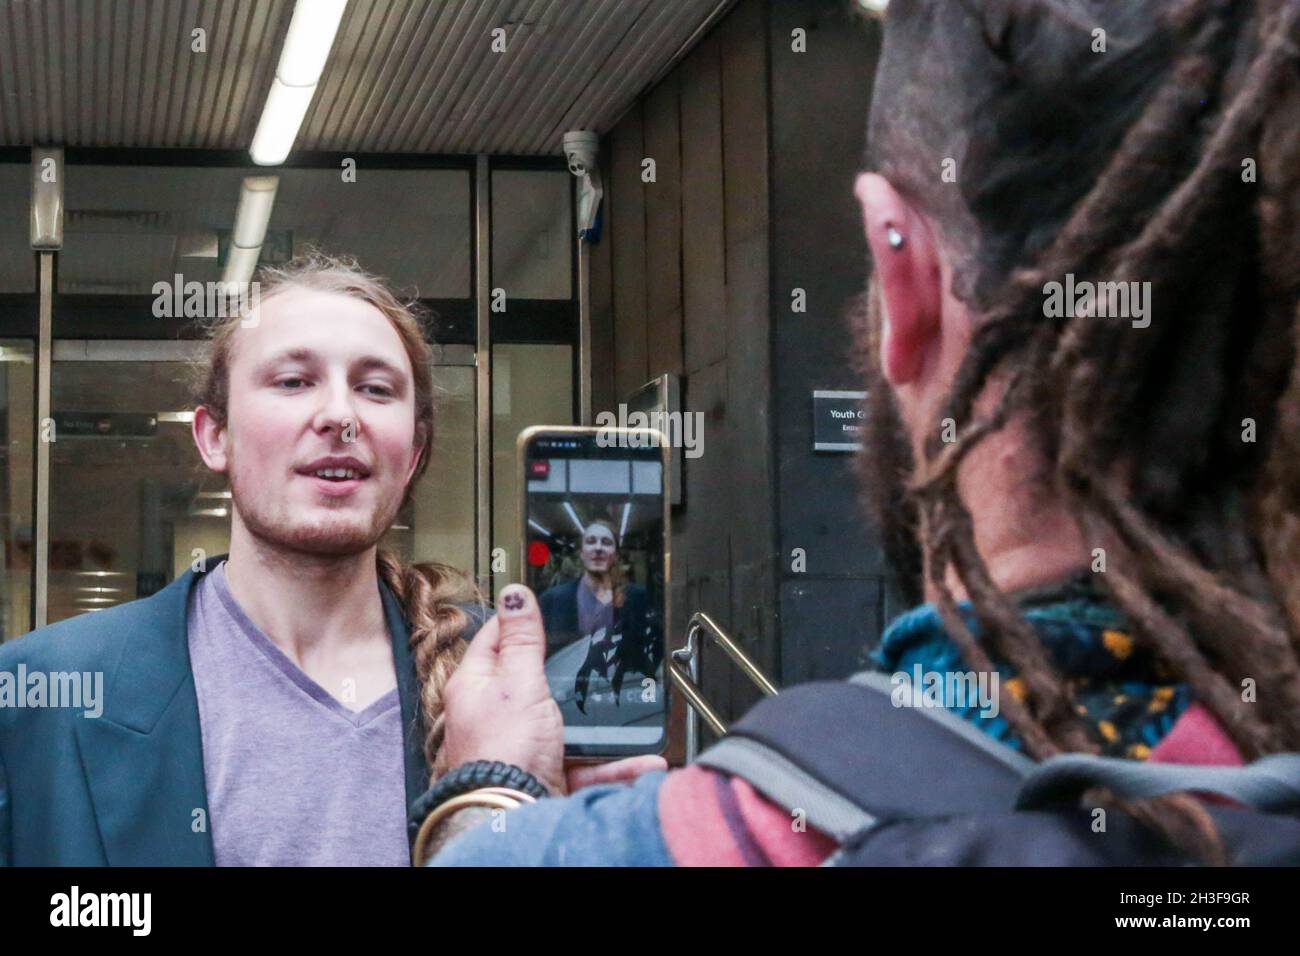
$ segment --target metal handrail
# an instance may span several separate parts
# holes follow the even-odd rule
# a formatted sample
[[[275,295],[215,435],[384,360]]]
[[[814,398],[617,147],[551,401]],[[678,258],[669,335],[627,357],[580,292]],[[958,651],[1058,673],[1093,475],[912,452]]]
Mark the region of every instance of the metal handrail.
[[[688,705],[687,721],[686,760],[693,760],[698,752],[698,721],[701,716],[716,735],[723,736],[728,732],[727,724],[705,697],[699,685],[699,661],[703,646],[695,639],[701,632],[710,637],[757,687],[767,696],[777,696],[778,690],[752,659],[739,646],[706,612],[695,612],[689,621],[685,646],[671,652],[666,666],[674,687],[683,695]]]

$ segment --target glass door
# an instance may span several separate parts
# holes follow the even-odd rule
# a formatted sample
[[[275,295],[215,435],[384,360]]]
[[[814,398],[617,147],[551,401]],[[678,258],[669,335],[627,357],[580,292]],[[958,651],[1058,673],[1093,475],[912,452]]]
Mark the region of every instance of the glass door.
[[[432,371],[435,399],[434,434],[429,464],[408,505],[403,508],[382,545],[394,549],[406,562],[443,562],[475,575],[476,435],[474,349],[468,345],[442,346]]]
[[[493,598],[508,584],[522,579],[519,475],[521,470],[516,447],[519,434],[532,425],[564,425],[573,423],[572,348],[568,345],[504,343],[494,345],[492,351],[492,408],[493,550],[503,549],[506,560],[497,564],[492,576]]]
[[[37,275],[30,239],[31,164],[26,149],[12,161],[0,161],[0,532],[3,536],[3,549],[0,553],[0,642],[26,633],[32,626],[32,596],[34,549],[34,503],[36,390],[35,338],[38,318]]]
[[[200,343],[151,341],[59,341],[54,342],[51,387],[52,442],[49,535],[49,623],[153,594],[191,565],[195,557],[223,554],[229,546],[230,502],[223,477],[206,470],[189,434],[193,415],[187,380]]]
[[[3,550],[0,554],[0,642],[30,631],[33,546],[33,513],[35,391],[34,342],[22,339],[0,339],[0,530],[3,534]]]

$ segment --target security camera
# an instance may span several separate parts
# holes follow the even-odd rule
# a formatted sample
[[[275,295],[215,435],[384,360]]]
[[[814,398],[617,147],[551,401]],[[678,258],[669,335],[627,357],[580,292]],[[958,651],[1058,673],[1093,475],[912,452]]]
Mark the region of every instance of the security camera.
[[[597,157],[599,149],[599,135],[594,132],[582,130],[572,130],[563,134],[563,146],[569,170],[573,175],[582,177],[597,169]]]
[[[595,131],[573,130],[563,133],[563,146],[569,171],[579,179],[577,219],[578,237],[588,241],[598,241],[601,229],[599,213],[603,194],[599,166],[597,160],[599,148],[599,136]]]

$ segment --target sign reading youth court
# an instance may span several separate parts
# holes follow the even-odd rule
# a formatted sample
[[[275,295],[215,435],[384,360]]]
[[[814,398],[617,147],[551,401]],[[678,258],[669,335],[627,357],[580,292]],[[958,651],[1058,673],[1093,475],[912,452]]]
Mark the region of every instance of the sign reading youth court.
[[[814,390],[813,395],[813,447],[815,451],[856,452],[861,446],[863,424],[866,415],[861,403],[866,397],[865,391],[825,390]]]

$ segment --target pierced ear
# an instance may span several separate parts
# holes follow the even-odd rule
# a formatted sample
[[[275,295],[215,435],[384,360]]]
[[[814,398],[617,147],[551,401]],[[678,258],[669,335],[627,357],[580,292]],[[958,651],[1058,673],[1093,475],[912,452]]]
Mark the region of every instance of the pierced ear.
[[[880,362],[886,379],[895,386],[912,383],[924,372],[926,359],[939,334],[942,302],[937,254],[933,238],[921,216],[913,210],[888,180],[878,174],[868,173],[858,177],[854,190],[862,205],[864,227],[875,265],[873,283],[881,296],[882,310]]]

